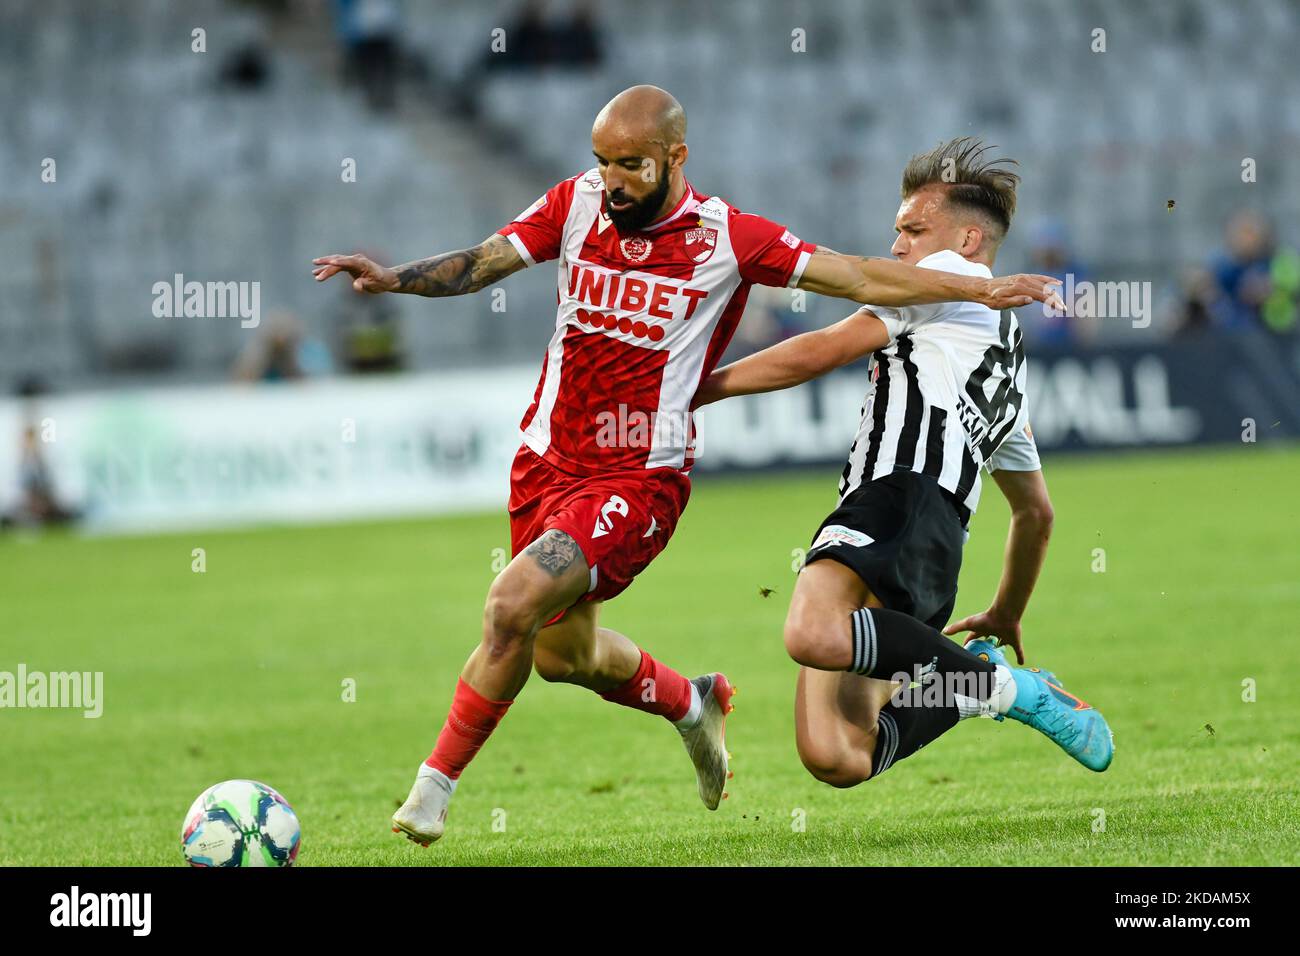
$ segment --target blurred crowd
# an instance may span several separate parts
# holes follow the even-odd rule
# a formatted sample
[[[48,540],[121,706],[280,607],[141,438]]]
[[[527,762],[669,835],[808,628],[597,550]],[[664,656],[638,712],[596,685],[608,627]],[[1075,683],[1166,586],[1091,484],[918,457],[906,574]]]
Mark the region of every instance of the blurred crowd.
[[[270,312],[235,361],[231,374],[239,382],[278,382],[339,373],[358,374],[401,371],[405,365],[399,317],[391,297],[357,292],[347,283],[336,283],[339,296],[332,311],[309,323],[287,308]]]
[[[1300,296],[1300,255],[1294,247],[1280,242],[1268,220],[1258,212],[1246,210],[1237,213],[1227,224],[1223,247],[1210,261],[1187,270],[1183,278],[1176,332],[1183,335],[1214,327],[1232,330],[1261,328],[1279,335],[1296,331]]]
[[[1157,335],[1183,339],[1213,328],[1227,331],[1258,330],[1279,335],[1292,335],[1300,325],[1300,251],[1279,241],[1265,215],[1244,209],[1231,217],[1225,229],[1222,247],[1204,262],[1187,268],[1177,285],[1160,291],[1162,310]],[[1052,276],[1060,280],[1068,311],[1056,316],[1025,310],[1020,318],[1031,345],[1063,348],[1086,345],[1098,338],[1103,320],[1079,315],[1067,290],[1077,291],[1082,284],[1109,279],[1095,274],[1070,241],[1068,227],[1058,220],[1044,219],[1029,226],[1030,238],[1027,262],[999,263],[1000,271],[1021,271]],[[808,331],[811,327],[786,290],[753,289],[744,320],[727,354],[733,358]]]
[[[309,73],[307,86],[288,88],[295,75],[274,31],[232,31],[228,43],[214,47],[218,98],[211,104],[221,118],[259,96],[273,102],[277,94],[297,108],[305,96],[325,86],[351,109],[361,104],[368,123],[371,112],[388,117],[377,128],[398,127],[420,110],[439,112],[445,120],[456,110],[467,137],[478,136],[482,150],[496,149],[502,136],[489,103],[515,99],[481,95],[493,83],[518,97],[520,89],[542,88],[559,76],[561,94],[568,95],[568,84],[592,76],[614,88],[638,68],[624,60],[630,41],[643,38],[636,25],[617,15],[621,7],[580,0],[517,0],[494,12],[492,19],[471,24],[480,43],[484,24],[500,22],[486,50],[461,42],[466,59],[450,64],[449,46],[430,38],[425,6],[407,0],[242,0],[243,4],[285,18],[281,26],[308,12],[322,14],[320,34],[303,43],[319,42],[322,64],[338,64],[338,83],[317,84],[317,71]],[[1108,230],[1114,217],[1094,214],[1090,230],[1085,221],[1092,208],[1063,212],[1058,219],[1026,217],[1015,224],[1016,242],[997,263],[997,272],[1031,271],[1080,284],[1143,280],[1142,270],[1162,277],[1154,283],[1154,321],[1150,330],[1132,334],[1129,322],[1105,322],[1068,311],[1060,316],[1022,309],[1021,318],[1030,346],[1063,351],[1094,343],[1147,345],[1167,339],[1186,339],[1213,331],[1244,332],[1295,338],[1300,320],[1300,259],[1293,222],[1280,208],[1269,207],[1274,219],[1255,208],[1239,208],[1220,224],[1210,203],[1200,203],[1198,225],[1184,249],[1156,248],[1148,259],[1135,262],[1133,243],[1118,251],[1099,238],[1098,219]],[[161,339],[113,339],[113,302],[102,306],[104,322],[81,324],[79,307],[65,291],[66,311],[78,320],[67,323],[69,382],[90,368],[100,373],[146,375],[175,370],[229,376],[241,382],[287,382],[329,375],[383,373],[430,365],[430,345],[413,331],[404,339],[401,320],[408,303],[357,293],[346,283],[337,283],[328,304],[319,310],[304,297],[268,313],[258,327],[239,339],[223,340],[220,347],[201,350],[202,360],[187,360]],[[744,320],[726,356],[730,359],[799,334],[851,311],[802,301],[785,289],[754,288]],[[18,434],[0,436],[5,442],[18,442],[23,498],[19,509],[0,518],[11,524],[62,522],[75,516],[59,501],[43,451],[38,419],[28,415]],[[870,102],[846,113],[847,128],[818,125],[818,143],[828,127],[838,148],[825,162],[832,188],[840,192],[880,186],[864,143],[873,138]],[[43,334],[50,325],[46,313],[58,313],[62,301],[46,278],[57,271],[56,247],[46,233],[34,244],[41,294],[30,299],[34,307],[9,309],[15,329],[26,319]],[[799,168],[786,152],[773,148],[770,179],[746,179],[746,187],[767,199],[783,194],[791,168]],[[548,182],[556,162],[529,137],[518,139],[518,162],[529,181]],[[91,209],[114,229],[132,227],[132,217],[120,211],[110,220],[112,185],[91,193]],[[58,362],[24,358],[0,385],[9,391],[18,375],[39,373],[58,382]],[[676,21],[670,18],[671,33],[660,36],[661,52],[677,53],[676,69],[683,70],[697,47],[680,41]],[[418,222],[413,232],[386,234],[384,242],[398,248],[437,239]],[[809,214],[820,230],[833,226],[841,207],[810,199],[817,204]],[[943,19],[976,8],[961,1],[935,1],[929,15]],[[749,85],[737,86],[751,96],[752,83],[766,75],[755,68],[755,47],[737,63],[748,68]],[[566,158],[586,151],[563,128],[555,138]],[[393,194],[407,195],[406,167],[394,164]],[[502,316],[498,341],[525,341],[518,326],[506,326]],[[265,160],[258,149],[238,153],[251,169]],[[494,360],[499,353],[478,343],[470,359]],[[727,194],[728,183],[702,175],[700,184]],[[177,156],[201,155],[209,150],[181,150],[187,143],[177,136]],[[903,129],[890,144],[911,144],[917,137]],[[1099,190],[1078,186],[1075,194],[1090,202]],[[974,113],[975,124],[1000,122],[995,109],[985,119]],[[153,207],[142,206],[138,220],[154,221]],[[118,154],[106,149],[101,160],[109,170]],[[549,319],[530,311],[525,321],[547,325]],[[460,206],[459,220],[472,219],[473,205]],[[1140,168],[1154,147],[1148,144],[1133,165]],[[528,129],[536,114],[525,108],[521,124]],[[1114,275],[1132,260],[1137,274]],[[270,179],[269,194],[290,179]],[[695,168],[703,174],[706,157],[702,149]],[[256,124],[244,124],[243,135],[257,134]],[[131,247],[130,243],[101,243],[107,249]],[[575,128],[588,122],[589,101]],[[59,289],[79,289],[76,276]],[[716,111],[711,118],[715,127],[727,118]],[[69,36],[81,19],[68,17]],[[236,221],[236,238],[242,237],[243,221]],[[1250,97],[1240,96],[1232,102],[1249,105]],[[705,110],[701,128],[708,129],[710,116]],[[438,21],[438,31],[451,30],[449,23]],[[1187,53],[1188,66],[1202,61]],[[721,34],[731,43],[735,28]],[[816,117],[801,117],[804,123],[819,123]],[[598,95],[583,87],[586,100]],[[859,139],[852,139],[852,127],[859,128]],[[841,13],[857,4],[841,3]],[[1127,136],[1116,123],[1116,137]],[[393,261],[378,250],[379,261]],[[74,250],[64,258],[79,261]],[[108,265],[97,271],[114,274]],[[392,115],[402,105],[401,119]],[[454,182],[445,189],[459,191]]]
[[[525,0],[505,22],[482,57],[459,78],[455,95],[463,110],[473,111],[475,83],[484,73],[494,71],[523,71],[542,68],[587,69],[601,65],[605,48],[593,4],[579,0],[566,9],[556,9],[539,0]],[[427,80],[428,68],[424,53],[403,41],[403,10],[397,0],[333,0],[335,28],[342,52],[343,80],[361,88],[371,109],[386,113],[394,108],[403,75]]]
[[[1292,246],[1280,241],[1266,216],[1254,210],[1240,210],[1230,218],[1225,227],[1222,246],[1203,262],[1187,267],[1175,286],[1159,291],[1161,310],[1158,333],[1176,338],[1187,337],[1211,328],[1229,331],[1258,330],[1283,335],[1294,333],[1300,320],[1300,253]],[[1028,262],[1013,265],[1017,270],[1050,275],[1063,281],[1072,276],[1073,286],[1110,277],[1095,275],[1070,241],[1067,225],[1055,220],[1043,220],[1032,226]],[[1099,321],[1078,316],[1067,302],[1067,314],[1046,317],[1035,313],[1025,325],[1027,335],[1034,344],[1053,346],[1083,345],[1098,337]]]
[[[46,444],[53,436],[43,432],[54,424],[42,421],[39,409],[40,396],[45,392],[45,385],[34,377],[21,382],[16,392],[22,403],[18,464],[18,499],[8,510],[0,511],[0,529],[69,524],[80,517],[76,509],[64,503],[56,488],[44,449]]]

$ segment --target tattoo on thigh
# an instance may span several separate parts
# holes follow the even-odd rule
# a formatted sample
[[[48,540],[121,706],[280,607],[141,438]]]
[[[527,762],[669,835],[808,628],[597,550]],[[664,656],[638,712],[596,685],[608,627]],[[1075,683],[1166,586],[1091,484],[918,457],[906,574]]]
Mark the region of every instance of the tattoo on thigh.
[[[526,548],[525,552],[533,557],[541,567],[553,577],[559,577],[569,571],[578,561],[583,559],[581,551],[572,537],[561,531],[553,530],[549,531]]]

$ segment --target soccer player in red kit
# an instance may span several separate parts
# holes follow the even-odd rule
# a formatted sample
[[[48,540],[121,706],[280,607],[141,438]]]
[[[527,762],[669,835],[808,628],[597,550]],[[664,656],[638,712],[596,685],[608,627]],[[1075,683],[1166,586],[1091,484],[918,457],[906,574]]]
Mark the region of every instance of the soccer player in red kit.
[[[696,770],[699,794],[708,809],[717,809],[729,771],[723,731],[733,689],[720,672],[689,680],[618,632],[597,625],[600,603],[619,595],[665,546],[687,502],[694,443],[689,407],[697,388],[716,366],[739,322],[751,284],[789,287],[887,306],[974,300],[996,309],[1054,298],[1050,278],[1037,276],[985,279],[842,255],[800,240],[783,227],[699,192],[684,178],[686,119],[678,101],[658,87],[638,86],[622,92],[600,111],[592,130],[596,167],[556,185],[512,222],[477,246],[387,269],[358,254],[314,259],[317,281],[345,271],[358,291],[412,293],[436,297],[472,293],[529,265],[558,259],[556,324],[534,399],[522,422],[523,442],[512,467],[509,508],[513,559],[494,581],[487,596],[481,640],[461,673],[445,724],[404,805],[392,817],[393,830],[424,846],[442,836],[449,801],[461,773],[497,726],[534,668],[543,679],[588,687],[609,701],[662,716],[676,725]]]

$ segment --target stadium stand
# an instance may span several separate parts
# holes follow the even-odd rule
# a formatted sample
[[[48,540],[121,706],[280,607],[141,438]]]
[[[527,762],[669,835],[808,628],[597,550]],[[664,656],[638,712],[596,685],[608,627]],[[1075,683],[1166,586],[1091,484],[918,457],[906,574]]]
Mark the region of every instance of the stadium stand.
[[[901,167],[908,155],[953,135],[978,134],[1022,162],[1020,215],[999,262],[1005,272],[1026,268],[1038,222],[1064,223],[1074,252],[1096,278],[1151,279],[1167,304],[1185,267],[1211,257],[1233,212],[1247,206],[1267,211],[1284,239],[1300,215],[1300,166],[1286,161],[1300,139],[1300,112],[1281,108],[1300,94],[1292,47],[1300,5],[1266,0],[1139,5],[1113,0],[1024,4],[1010,0],[959,0],[702,3],[609,0],[595,7],[604,55],[599,68],[483,69],[492,30],[508,26],[521,4],[491,0],[398,3],[402,54],[420,68],[404,71],[396,110],[379,114],[344,77],[331,4],[139,1],[87,4],[67,0],[10,0],[0,12],[0,74],[27,85],[0,99],[0,166],[7,172],[0,217],[0,385],[34,374],[54,383],[225,378],[244,340],[237,322],[156,319],[151,286],[181,272],[187,279],[259,281],[262,309],[289,308],[331,343],[348,291],[311,283],[308,261],[323,252],[363,250],[392,263],[476,242],[526,206],[553,181],[588,167],[590,119],[610,95],[633,82],[654,82],[671,88],[690,112],[690,177],[697,187],[785,223],[802,236],[846,251],[887,255]],[[535,358],[550,329],[554,274],[541,268],[511,280],[505,314],[493,313],[485,296],[431,305],[405,297],[398,303],[403,364],[412,369]],[[814,300],[805,321],[817,325],[843,314],[842,304]],[[207,22],[206,54],[191,52],[191,31]],[[1242,184],[1241,163],[1248,156],[1258,164],[1258,183]],[[971,53],[973,36],[999,36],[1001,47]],[[357,183],[341,182],[341,162],[356,159]],[[56,160],[57,183],[40,178],[46,157]],[[1093,29],[1105,29],[1106,52],[1093,52]],[[1133,331],[1120,322],[1101,333],[1122,338]]]

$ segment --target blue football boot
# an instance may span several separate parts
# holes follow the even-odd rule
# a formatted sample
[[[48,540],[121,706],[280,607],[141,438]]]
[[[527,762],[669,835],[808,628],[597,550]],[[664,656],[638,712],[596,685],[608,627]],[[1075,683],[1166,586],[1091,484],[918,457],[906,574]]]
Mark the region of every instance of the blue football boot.
[[[1110,765],[1114,753],[1113,735],[1104,717],[1086,702],[1065,690],[1051,672],[1035,668],[1012,668],[1012,675],[1016,685],[1015,701],[1006,715],[1041,732],[1090,770],[1102,772]]]
[[[992,640],[985,638],[971,638],[964,646],[967,651],[975,655],[986,662],[1011,668],[1010,664],[1000,648]],[[1063,689],[1063,685],[1053,672],[1040,668],[1034,667],[1027,669],[1038,673],[1049,682]]]
[[[985,661],[995,665],[1010,666],[1001,650],[997,647],[993,640],[986,638],[972,638],[964,644],[964,649]]]

